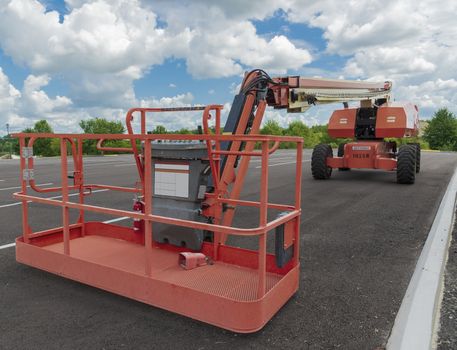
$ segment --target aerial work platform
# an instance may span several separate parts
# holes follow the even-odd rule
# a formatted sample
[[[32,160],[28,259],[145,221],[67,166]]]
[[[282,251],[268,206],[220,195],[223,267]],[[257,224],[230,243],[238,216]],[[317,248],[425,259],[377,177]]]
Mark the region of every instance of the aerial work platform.
[[[294,137],[215,135],[150,135],[145,132],[141,134],[118,135],[18,134],[21,150],[22,191],[14,194],[23,204],[23,235],[16,240],[16,257],[17,261],[55,274],[236,332],[247,333],[261,329],[298,289],[299,263],[299,235],[302,156],[302,139]],[[195,221],[169,216],[155,215],[152,202],[158,200],[153,194],[154,147],[150,145],[157,140],[176,140],[199,141],[209,145],[208,161],[214,169],[220,169],[221,154],[243,158],[257,157],[261,159],[262,170],[259,174],[260,201],[247,201],[228,196],[226,191],[209,193],[216,211],[223,212],[226,208],[247,207],[256,210],[259,218],[258,226],[250,228],[237,228],[217,220],[210,222]],[[142,173],[140,186],[132,188],[100,184],[85,184],[81,144],[88,139],[104,140],[127,139],[142,146],[141,165]],[[291,205],[268,203],[268,158],[278,147],[280,142],[297,142],[296,186],[295,203]],[[35,171],[32,147],[37,138],[60,138],[61,154],[61,187],[41,188],[34,181]],[[131,193],[144,199],[142,211],[129,211],[86,204],[85,200],[94,188]],[[199,250],[183,246],[156,241],[153,232],[156,222],[169,227],[188,228],[184,234],[200,230],[213,233],[212,239],[203,241]],[[63,227],[33,233],[28,221],[29,202],[61,207]],[[141,222],[141,229],[99,222],[86,222],[85,215],[87,211],[134,219],[136,223]],[[258,237],[258,251],[225,245],[227,235],[250,236]],[[182,252],[203,254],[208,262],[193,269],[186,269],[178,263]],[[280,249],[274,254],[267,254],[266,243],[268,233],[280,239]],[[60,192],[62,199],[51,199],[28,194],[29,187],[38,192]],[[244,150],[220,150],[221,142],[244,143]],[[72,224],[69,219],[69,209],[78,210],[79,218]],[[69,177],[68,156],[70,149],[74,168]],[[74,201],[70,201],[70,190],[80,194]],[[268,211],[280,213],[269,219]],[[293,252],[285,259],[283,252]],[[257,143],[261,150],[253,148]]]

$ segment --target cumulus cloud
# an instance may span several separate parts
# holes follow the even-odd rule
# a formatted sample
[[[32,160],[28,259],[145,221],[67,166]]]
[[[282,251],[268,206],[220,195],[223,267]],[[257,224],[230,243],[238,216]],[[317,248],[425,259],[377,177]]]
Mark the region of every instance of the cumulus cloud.
[[[418,106],[423,110],[431,113],[435,111],[439,108],[446,107],[453,110],[457,104],[457,80],[455,79],[441,80],[443,79],[436,79],[438,80],[428,81],[415,85],[411,85],[399,86],[398,91],[399,95],[403,96],[407,100],[417,101]]]
[[[22,90],[20,91],[10,83],[9,79],[0,67],[0,126],[8,123],[14,132],[20,131],[27,127],[31,127],[37,120],[46,119],[56,132],[81,132],[79,125],[79,120],[98,117],[125,122],[126,109],[100,106],[92,106],[83,108],[74,106],[72,100],[65,96],[58,96],[51,98],[43,89],[50,81],[50,77],[46,75],[29,75],[24,81]],[[183,127],[194,128],[200,123],[201,112],[194,113],[175,113],[171,118],[169,113],[154,113],[148,120],[148,130],[159,124],[170,130],[176,130]],[[168,107],[189,106],[193,103],[194,97],[190,92],[170,97],[153,98],[136,101],[135,105],[142,107]],[[5,130],[0,130],[0,136],[6,134]],[[138,119],[133,125],[138,125]]]
[[[4,74],[0,73],[0,111],[5,110],[2,118],[35,118],[38,114],[48,113],[63,125],[74,125],[77,120],[91,116],[107,116],[120,117],[128,106],[143,104],[188,104],[197,102],[190,94],[180,94],[162,101],[161,97],[139,100],[135,95],[133,83],[168,59],[183,59],[188,72],[195,78],[217,78],[243,75],[243,71],[252,67],[264,68],[272,74],[286,74],[290,70],[301,72],[319,71],[322,76],[377,80],[393,79],[396,99],[412,99],[428,111],[443,105],[455,109],[455,82],[457,78],[454,68],[457,54],[457,26],[454,18],[457,11],[457,3],[453,1],[441,2],[434,0],[374,1],[368,0],[350,1],[343,6],[339,0],[325,0],[305,3],[301,0],[245,0],[222,1],[200,0],[188,1],[166,0],[65,0],[69,12],[61,19],[56,11],[47,11],[43,3],[37,0],[0,0],[0,48],[16,62],[32,71],[20,91],[12,85]],[[258,34],[255,21],[265,21],[274,16],[282,16],[285,21],[302,24],[321,29],[327,49],[312,56],[310,50],[299,40],[289,39],[287,31],[266,36]],[[307,64],[326,55],[335,55],[344,58],[345,62],[337,71],[325,72],[319,67],[308,68]],[[51,78],[57,75],[69,86],[68,96],[49,97],[44,91]],[[303,118],[325,122],[327,117],[324,106],[310,110]],[[190,125],[185,117],[176,124],[167,124],[169,128]],[[285,115],[272,111],[267,116],[288,120]],[[165,118],[162,123],[171,123]]]
[[[22,90],[20,91],[10,83],[9,79],[0,66],[0,125],[5,125],[7,122],[15,132],[19,131],[27,127],[32,126],[33,122],[44,118],[48,118],[54,126],[71,126],[71,130],[74,131],[77,124],[77,119],[71,118],[70,111],[72,102],[67,96],[57,96],[54,98],[49,97],[42,89],[49,83],[50,79],[48,75],[29,75],[24,81]],[[2,130],[1,134],[5,134]]]
[[[188,50],[184,54],[186,58],[189,72],[196,78],[223,77],[240,74],[248,67],[260,67],[274,73],[284,73],[289,69],[296,69],[311,62],[312,58],[310,53],[307,49],[299,48],[291,41],[283,35],[276,35],[269,39],[258,35],[252,19],[263,20],[273,15],[280,6],[280,1],[271,0],[262,2],[237,0],[229,2],[217,2],[206,0],[199,0],[191,2],[171,1],[158,1],[149,5],[166,20],[169,32],[178,33],[188,27],[191,33]]]
[[[457,56],[457,26],[455,19],[457,5],[456,1],[439,2],[432,0],[377,1],[363,0],[355,2],[349,2],[347,6],[340,6],[338,0],[330,0],[315,2],[306,6],[297,6],[298,0],[287,9],[287,15],[290,21],[306,23],[323,30],[323,36],[327,42],[327,53],[349,57],[342,71],[346,77],[355,78],[385,79],[394,80],[394,93],[398,99],[411,99],[425,108],[425,116],[430,116],[432,109],[446,106],[457,112],[455,105],[449,102],[454,101],[455,87],[438,88],[438,81],[451,81],[457,78],[455,63]]]
[[[24,118],[21,118],[17,113],[17,102],[21,99],[21,95],[20,91],[15,88],[10,82],[8,77],[3,71],[0,66],[0,126],[0,136],[6,134],[3,128],[8,122],[11,125],[16,125],[17,122],[22,124],[28,121]]]
[[[59,23],[59,14],[54,11],[46,12],[45,8],[40,2],[32,0],[11,0],[0,11],[0,22],[1,44],[4,51],[16,60],[38,71],[55,72],[70,71],[78,69],[103,73],[122,72],[132,67],[140,68],[148,65],[162,63],[168,42],[163,30],[156,27],[156,14],[143,10],[136,1],[98,1],[86,2],[65,16],[63,23]],[[153,46],[155,55],[149,55]]]
[[[22,97],[20,101],[20,110],[25,114],[36,117],[41,116],[45,113],[62,110],[64,110],[73,103],[68,97],[62,96],[57,96],[53,99],[48,96],[41,88],[47,86],[50,80],[49,75],[43,75],[39,76],[29,75],[24,82],[22,93]]]
[[[0,114],[4,114],[10,112],[14,109],[16,102],[21,96],[21,93],[10,83],[9,79],[3,71],[0,66]]]
[[[48,12],[40,2],[33,0],[12,0],[5,3],[0,10],[0,44],[4,52],[16,62],[29,67],[33,72],[51,74],[57,73],[65,79],[71,88],[72,99],[85,106],[94,106],[103,103],[112,106],[126,105],[134,101],[132,82],[142,77],[145,70],[152,65],[159,64],[170,54],[170,48],[178,46],[187,32],[180,33],[176,39],[181,39],[176,43],[172,43],[170,38],[156,24],[156,16],[153,12],[143,9],[137,1],[93,1],[81,3],[71,2],[74,7],[61,23],[57,12],[53,11]]]
[[[107,89],[102,83],[110,74],[111,95],[116,94],[114,100],[130,100],[129,82],[140,78],[149,67],[163,63],[165,58],[177,57],[186,59],[189,72],[197,78],[222,77],[240,74],[245,67],[261,65],[265,68],[283,72],[289,68],[296,68],[310,62],[311,57],[306,50],[297,48],[285,36],[278,36],[268,41],[257,35],[255,27],[246,18],[238,22],[239,17],[227,18],[223,12],[209,8],[204,4],[181,5],[168,3],[169,12],[163,15],[168,22],[167,28],[158,27],[156,13],[138,0],[118,0],[66,1],[71,10],[60,23],[57,11],[46,12],[45,6],[35,0],[7,0],[0,11],[0,44],[5,53],[37,72],[53,73],[58,72],[73,82],[78,79],[77,99],[87,100],[86,91],[100,101],[98,87]],[[186,11],[195,11],[197,6],[202,6],[200,16],[192,16]],[[84,74],[82,84],[76,76],[74,71]],[[216,17],[208,21],[206,15],[212,14]],[[181,15],[178,21],[173,20],[177,14]],[[202,22],[191,20],[200,17]]]

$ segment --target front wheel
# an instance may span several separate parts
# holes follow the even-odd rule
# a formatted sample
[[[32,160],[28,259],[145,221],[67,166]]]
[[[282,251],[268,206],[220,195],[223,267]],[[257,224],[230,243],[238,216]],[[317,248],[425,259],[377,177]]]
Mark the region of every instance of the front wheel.
[[[417,146],[407,144],[400,146],[397,156],[397,183],[404,184],[414,184],[415,181],[416,167]]]
[[[311,167],[312,175],[314,179],[323,180],[330,178],[332,172],[332,168],[327,165],[327,158],[333,158],[333,153],[332,149],[329,145],[325,144],[321,144],[316,146],[313,150],[311,161]]]
[[[416,149],[416,161],[415,172],[418,173],[420,172],[421,160],[421,148],[420,143],[410,143],[407,145],[411,145],[415,147]]]

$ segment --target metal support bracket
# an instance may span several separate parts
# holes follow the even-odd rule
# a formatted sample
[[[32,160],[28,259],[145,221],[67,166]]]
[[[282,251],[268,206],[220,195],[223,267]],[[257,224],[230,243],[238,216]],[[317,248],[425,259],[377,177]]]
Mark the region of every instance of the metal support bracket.
[[[22,150],[22,157],[26,159],[34,157],[33,156],[33,147],[23,147]]]
[[[27,181],[32,180],[34,180],[34,170],[32,169],[24,169],[23,172],[23,180]]]

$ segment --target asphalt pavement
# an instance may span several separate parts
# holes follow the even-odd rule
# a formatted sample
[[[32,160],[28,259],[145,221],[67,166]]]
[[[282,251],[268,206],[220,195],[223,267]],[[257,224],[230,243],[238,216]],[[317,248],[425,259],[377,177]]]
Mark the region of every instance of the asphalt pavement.
[[[422,172],[417,177],[415,185],[397,185],[394,172],[368,171],[335,172],[329,181],[314,181],[310,172],[310,150],[304,152],[302,192],[301,255],[300,290],[262,330],[254,334],[240,335],[47,273],[15,262],[13,247],[0,249],[0,349],[117,349],[121,348],[176,349],[262,349],[266,348],[297,349],[373,349],[385,346],[396,315],[443,194],[457,164],[457,153],[422,153]],[[0,246],[8,244],[21,234],[21,207],[11,194],[18,189],[18,160],[1,160],[0,168]],[[131,156],[89,157],[85,160],[86,178],[88,182],[133,186],[136,180],[136,170]],[[270,201],[281,203],[294,202],[294,151],[277,151],[272,157],[270,165],[269,190]],[[60,209],[30,204],[32,229],[39,230],[62,225]],[[131,210],[131,195],[102,190],[90,196],[88,203]],[[37,159],[36,174],[37,182],[47,186],[59,185],[59,159]],[[260,163],[252,162],[242,198],[255,199],[259,197]],[[237,214],[235,225],[244,226],[254,223],[255,217],[241,210]],[[104,221],[113,217],[88,213],[87,219]],[[238,239],[230,239],[231,244],[243,244]]]

